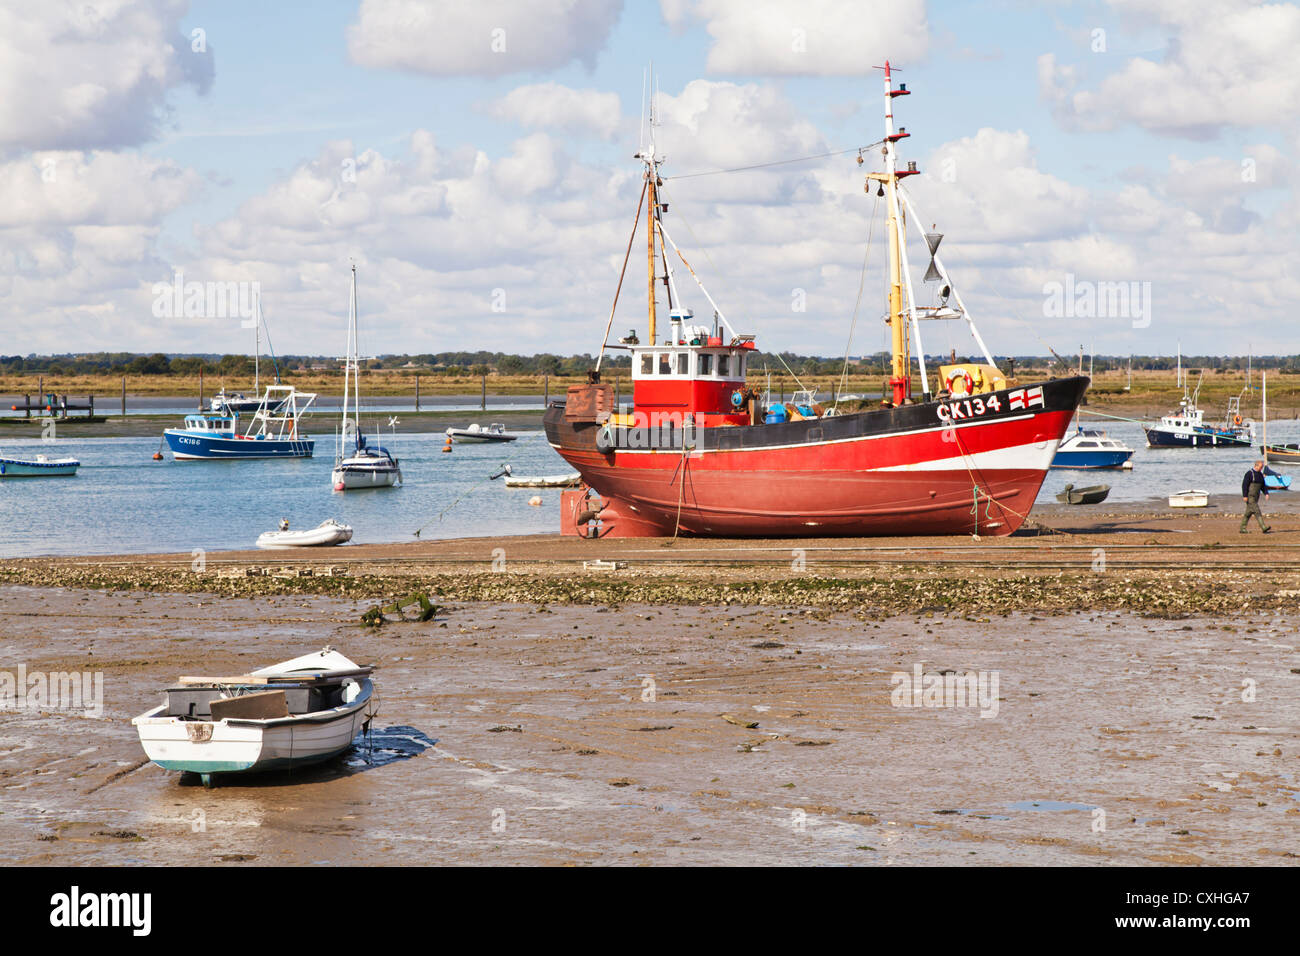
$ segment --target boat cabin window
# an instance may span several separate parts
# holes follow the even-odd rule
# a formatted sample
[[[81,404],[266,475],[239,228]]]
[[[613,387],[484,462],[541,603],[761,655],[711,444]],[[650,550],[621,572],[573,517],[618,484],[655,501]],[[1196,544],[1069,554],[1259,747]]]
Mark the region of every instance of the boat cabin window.
[[[1077,447],[1082,448],[1093,448],[1097,447],[1097,443],[1094,441],[1081,441],[1077,443]]]
[[[726,355],[720,355],[718,358],[718,373],[719,377],[729,377],[729,362],[730,356]]]
[[[689,354],[685,352],[681,352],[676,354],[677,373],[683,375],[689,375]]]
[[[665,375],[671,374],[670,359],[670,353],[659,353],[658,357],[659,361],[658,368],[658,374]]]
[[[652,375],[654,371],[654,355],[651,353],[641,354],[640,374],[644,376]]]
[[[708,354],[700,354],[698,364],[698,376],[712,376],[712,360],[713,356]]]

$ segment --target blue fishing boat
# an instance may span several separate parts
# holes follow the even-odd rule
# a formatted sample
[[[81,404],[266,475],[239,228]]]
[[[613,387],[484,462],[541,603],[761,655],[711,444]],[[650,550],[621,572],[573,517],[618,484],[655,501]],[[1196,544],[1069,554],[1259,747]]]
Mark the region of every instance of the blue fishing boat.
[[[240,414],[196,414],[186,416],[184,427],[165,429],[164,437],[176,460],[220,460],[312,457],[315,442],[302,432],[300,420],[316,397],[314,393],[299,392],[292,386],[268,386],[260,405],[247,428],[241,427]]]
[[[1131,467],[1129,460],[1135,452],[1122,443],[1111,438],[1103,431],[1076,427],[1076,431],[1065,438],[1059,446],[1050,467],[1056,469],[1102,469]]]

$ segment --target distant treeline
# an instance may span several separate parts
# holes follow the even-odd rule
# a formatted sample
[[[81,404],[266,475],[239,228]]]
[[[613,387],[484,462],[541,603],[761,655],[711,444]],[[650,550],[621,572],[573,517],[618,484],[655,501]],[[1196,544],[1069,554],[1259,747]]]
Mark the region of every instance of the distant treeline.
[[[100,353],[12,356],[0,355],[0,374],[89,375],[196,375],[201,371],[208,375],[236,377],[253,375],[253,359],[249,355]],[[553,354],[523,355],[480,351],[387,355],[365,361],[365,367],[375,370],[398,370],[435,375],[551,375],[559,377],[580,377],[593,367],[596,358],[585,354],[562,356]],[[751,375],[769,370],[776,376],[791,371],[798,375],[839,375],[844,368],[844,358],[758,352],[749,361]],[[1202,368],[1216,372],[1245,371],[1248,367],[1300,372],[1300,355],[1275,356],[1182,356],[1183,369]],[[263,374],[272,375],[277,367],[282,377],[342,369],[337,357],[287,355],[261,359]],[[1099,356],[1084,359],[1084,367],[1099,372],[1127,369],[1130,364],[1134,371],[1173,370],[1178,363],[1174,356]],[[881,353],[850,358],[849,374],[885,374],[889,366],[889,354]],[[997,357],[1003,369],[1045,369],[1059,364],[1054,358],[1041,356]],[[613,370],[630,368],[628,353],[618,350],[608,353],[602,367]],[[976,355],[957,356],[957,361],[983,361]],[[948,361],[950,356],[929,356],[931,363]],[[1063,357],[1071,367],[1078,362],[1077,354]]]

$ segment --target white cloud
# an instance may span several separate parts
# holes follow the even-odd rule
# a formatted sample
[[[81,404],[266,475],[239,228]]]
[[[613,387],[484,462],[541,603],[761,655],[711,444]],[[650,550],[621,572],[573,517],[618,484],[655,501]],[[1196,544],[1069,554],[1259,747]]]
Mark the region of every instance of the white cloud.
[[[1138,25],[1155,25],[1169,36],[1167,47],[1161,60],[1133,57],[1091,89],[1079,89],[1083,72],[1077,67],[1059,65],[1053,53],[1038,58],[1040,92],[1066,126],[1092,130],[1109,130],[1129,122],[1160,134],[1206,140],[1231,127],[1275,126],[1300,119],[1300,60],[1294,53],[1300,46],[1300,7],[1291,4],[1236,0],[1111,0],[1112,7]],[[1086,62],[1093,66],[1109,62],[1107,55],[1097,54]]]
[[[902,65],[924,57],[929,47],[929,31],[924,0],[804,0],[798,3],[764,0],[661,0],[661,12],[669,25],[680,31],[690,19],[702,20],[713,40],[706,66],[713,73],[801,75],[865,75],[887,58]]]
[[[355,62],[366,67],[400,69],[436,75],[496,75],[557,69],[576,59],[591,69],[621,11],[622,0],[395,0],[362,0],[356,22],[348,27],[347,36],[350,55]]]
[[[615,93],[588,89],[575,89],[555,83],[519,86],[488,105],[487,109],[491,116],[527,127],[588,133],[611,140],[624,126],[619,96]]]
[[[155,137],[166,108],[165,97],[170,89],[188,83],[205,92],[213,77],[213,51],[193,52],[190,37],[181,35],[179,23],[188,5],[177,0],[106,0],[96,3],[67,0],[43,0],[34,4],[6,4],[0,11],[0,88],[7,92],[0,100],[0,149],[73,149],[137,145]]]

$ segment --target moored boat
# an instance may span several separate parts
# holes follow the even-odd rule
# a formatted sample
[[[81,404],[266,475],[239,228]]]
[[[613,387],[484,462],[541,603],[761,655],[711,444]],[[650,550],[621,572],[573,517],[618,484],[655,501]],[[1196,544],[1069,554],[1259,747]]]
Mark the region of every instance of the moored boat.
[[[464,428],[452,427],[447,428],[445,434],[458,443],[495,443],[515,441],[518,436],[507,433],[503,423],[493,423],[485,427],[475,422]]]
[[[1268,417],[1267,408],[1267,372],[1261,372],[1261,404],[1262,436],[1260,450],[1266,465],[1272,463],[1300,463],[1300,445],[1294,444],[1269,444],[1267,434]]]
[[[1208,506],[1209,495],[1208,491],[1191,489],[1182,491],[1169,496],[1168,501],[1170,507],[1187,508],[1199,508]]]
[[[285,529],[262,533],[256,541],[257,548],[273,550],[307,547],[333,546],[345,543],[351,539],[353,532],[351,527],[332,518],[324,521],[315,528],[296,531]]]
[[[147,757],[165,769],[198,774],[208,786],[217,776],[300,767],[325,761],[345,752],[377,712],[372,678],[373,666],[360,666],[328,646],[324,650],[235,677],[181,677],[174,686],[165,689],[165,702],[132,720]]]
[[[783,415],[765,413],[772,400],[746,384],[756,336],[736,331],[689,263],[687,269],[714,312],[713,325],[698,325],[679,295],[668,250],[687,263],[666,229],[660,163],[653,140],[636,155],[643,165],[643,200],[647,222],[648,336],[643,344],[634,333],[613,347],[606,338],[587,384],[570,386],[566,401],[550,404],[544,418],[547,440],[581,475],[586,487],[563,493],[561,531],[595,537],[695,535],[722,537],[861,535],[1011,534],[1026,520],[1060,442],[1090,381],[1082,376],[1018,384],[1007,380],[989,352],[937,252],[942,234],[925,234],[931,264],[925,280],[938,282],[937,306],[918,306],[908,263],[906,222],[930,222],[919,214],[900,181],[919,172],[913,162],[900,169],[895,145],[909,134],[893,125],[893,101],[911,91],[895,86],[886,62],[883,171],[867,174],[867,190],[887,199],[888,309],[892,363],[886,396],[879,407],[852,411],[806,403]],[[965,321],[985,361],[928,368],[919,329],[921,321]],[[614,389],[600,381],[601,362],[608,348],[626,348],[632,363],[633,403],[630,413],[614,408]],[[669,335],[656,327],[659,284],[668,297]]]
[[[1056,469],[1093,469],[1132,468],[1130,461],[1135,452],[1123,443],[1109,437],[1106,432],[1094,429],[1085,429],[1079,426],[1061,442],[1050,466]]]
[[[1056,497],[1059,502],[1072,505],[1095,504],[1104,501],[1108,496],[1110,489],[1110,485],[1100,485],[1081,488],[1076,488],[1071,484],[1067,484],[1062,492],[1058,493]]]
[[[539,476],[511,476],[506,478],[505,485],[509,487],[536,488],[549,488],[576,487],[583,481],[579,472],[571,472],[566,474]]]
[[[1300,463],[1300,444],[1290,443],[1288,444],[1268,444],[1260,446],[1260,451],[1268,463]]]
[[[378,444],[370,446],[361,430],[359,411],[360,406],[359,389],[360,368],[358,355],[357,334],[356,267],[353,263],[352,270],[348,334],[348,353],[345,363],[345,382],[341,423],[336,461],[331,474],[331,487],[337,491],[390,487],[403,480],[397,459],[385,448]],[[353,418],[349,419],[349,405],[351,401]]]
[[[186,415],[184,427],[165,429],[164,436],[175,460],[221,460],[312,457],[315,441],[302,432],[301,420],[316,397],[314,393],[299,392],[293,386],[269,385],[248,427],[241,426],[241,416],[206,413]]]
[[[1195,448],[1250,447],[1256,440],[1255,422],[1244,420],[1240,411],[1240,395],[1230,399],[1223,425],[1206,424],[1203,412],[1197,405],[1197,399],[1203,380],[1201,376],[1194,392],[1188,397],[1186,385],[1179,409],[1162,417],[1156,425],[1142,425],[1149,447],[1180,447]]]
[[[80,465],[78,460],[70,457],[51,459],[44,455],[38,455],[33,458],[23,458],[0,456],[0,478],[74,476]]]

